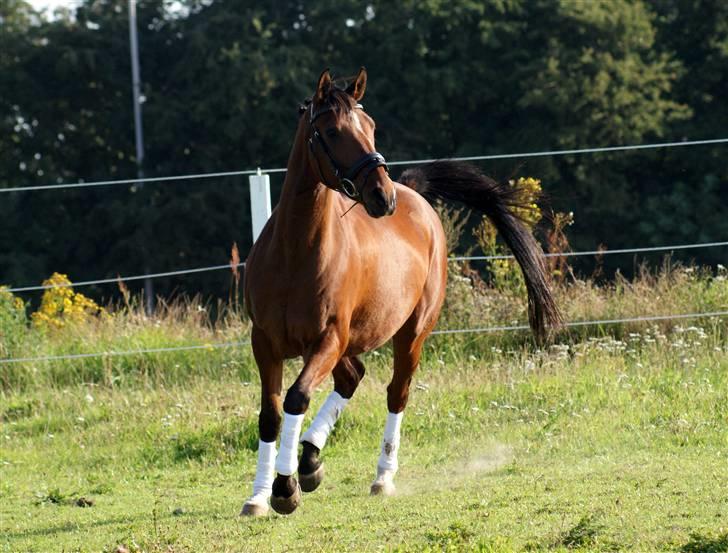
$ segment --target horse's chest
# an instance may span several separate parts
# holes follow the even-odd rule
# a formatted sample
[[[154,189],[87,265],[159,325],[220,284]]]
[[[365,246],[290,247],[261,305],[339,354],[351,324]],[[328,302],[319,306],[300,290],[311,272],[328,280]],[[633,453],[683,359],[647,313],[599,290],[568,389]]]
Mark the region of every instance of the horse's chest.
[[[284,319],[281,324],[285,326],[288,332],[296,336],[302,336],[313,333],[315,336],[326,328],[327,324],[336,318],[337,310],[337,303],[335,297],[326,290],[297,290],[287,293],[283,315]]]
[[[337,320],[337,306],[341,307],[341,302],[337,302],[331,288],[322,285],[312,278],[304,279],[298,275],[292,278],[276,278],[272,271],[268,277],[250,288],[251,316],[255,324],[260,328],[289,355],[299,355],[307,343],[317,339],[330,323]]]

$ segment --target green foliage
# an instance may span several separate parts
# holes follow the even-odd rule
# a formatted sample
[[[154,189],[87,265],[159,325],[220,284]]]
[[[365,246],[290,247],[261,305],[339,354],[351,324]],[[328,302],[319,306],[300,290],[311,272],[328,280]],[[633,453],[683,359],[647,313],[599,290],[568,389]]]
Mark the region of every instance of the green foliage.
[[[526,292],[525,283],[522,273],[517,262],[513,259],[493,259],[488,262],[487,266],[494,286],[501,291],[519,294]],[[481,251],[486,256],[509,256],[510,252],[505,246],[497,241],[497,231],[493,224],[484,216],[479,226],[473,231]]]
[[[528,82],[529,87],[517,104],[527,110],[539,110],[551,115],[552,120],[559,121],[558,145],[567,148],[576,148],[588,144],[610,145],[641,142],[645,136],[660,137],[671,122],[689,117],[690,109],[669,97],[680,66],[668,53],[655,53],[655,30],[652,18],[645,3],[628,1],[606,2],[557,2],[556,9],[545,9],[541,12],[547,20],[540,23],[537,35],[542,41],[544,52],[522,71],[532,75]],[[560,31],[553,33],[555,24]]]
[[[14,297],[12,293],[8,292],[4,287],[0,286],[0,357],[6,357],[14,353],[25,337],[27,329],[27,323],[24,303],[20,298]]]
[[[728,204],[722,201],[728,193],[728,181],[721,182],[715,174],[708,174],[702,181],[689,184],[682,180],[676,180],[671,189],[663,194],[650,197],[646,203],[644,220],[639,223],[639,229],[651,237],[654,244],[676,243],[692,241],[708,241],[713,236],[728,236]],[[717,255],[717,260],[724,259],[724,256]]]
[[[454,252],[460,243],[463,232],[467,225],[470,217],[470,212],[467,208],[448,205],[438,200],[433,206],[439,215],[442,223],[446,239],[447,251]]]
[[[22,400],[8,403],[0,415],[0,419],[5,422],[14,421],[30,417],[37,406],[36,403],[30,400]]]
[[[660,139],[720,137],[728,114],[723,97],[728,68],[728,9],[722,0],[577,2],[553,0],[359,2],[354,0],[261,3],[248,0],[182,1],[140,0],[138,14],[144,96],[145,175],[152,176],[284,165],[295,127],[297,103],[310,93],[321,68],[329,66],[342,76],[365,64],[371,73],[365,105],[378,123],[378,148],[391,159],[436,157],[636,143]],[[85,0],[77,7],[60,11],[55,19],[39,18],[25,1],[2,0],[0,14],[0,187],[135,176],[126,1]],[[4,195],[0,213],[6,231],[0,234],[0,281],[30,284],[59,269],[77,279],[222,263],[234,241],[246,252],[250,246],[249,211],[245,177],[208,181],[122,186],[92,190]],[[540,175],[556,210],[577,212],[573,243],[575,249],[720,239],[724,235],[726,174],[723,145],[690,149],[530,159],[527,173]],[[210,273],[185,277],[183,290],[227,297],[229,279]],[[491,163],[484,169],[501,177],[512,174],[516,161]],[[178,289],[180,281],[156,282],[157,291],[166,295]],[[720,262],[720,251],[700,251],[700,260]]]

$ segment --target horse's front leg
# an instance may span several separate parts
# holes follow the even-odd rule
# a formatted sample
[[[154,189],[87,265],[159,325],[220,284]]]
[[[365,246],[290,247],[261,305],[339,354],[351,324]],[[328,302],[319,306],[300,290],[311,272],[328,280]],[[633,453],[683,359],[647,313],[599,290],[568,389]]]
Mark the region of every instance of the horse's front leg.
[[[337,333],[331,331],[321,339],[317,345],[311,348],[306,356],[303,370],[292,386],[288,389],[284,403],[284,417],[280,443],[280,448],[275,465],[277,474],[272,487],[271,505],[275,511],[281,514],[291,514],[301,502],[301,490],[294,476],[298,467],[297,452],[302,423],[309,404],[312,391],[329,375],[340,358],[345,346]]]
[[[336,422],[354,393],[365,372],[365,368],[362,362],[356,357],[343,357],[333,369],[334,389],[321,407],[311,425],[301,438],[303,448],[298,467],[299,482],[303,492],[311,492],[318,488],[323,479],[324,473],[324,466],[320,459],[320,454]]]
[[[271,495],[274,473],[274,464],[276,456],[276,440],[280,429],[281,417],[282,360],[275,356],[269,340],[262,331],[254,327],[252,331],[251,340],[256,363],[259,369],[261,384],[261,407],[259,417],[259,442],[256,475],[253,486],[253,495],[245,502],[240,515],[251,516],[261,516],[267,514],[269,509],[268,502]]]

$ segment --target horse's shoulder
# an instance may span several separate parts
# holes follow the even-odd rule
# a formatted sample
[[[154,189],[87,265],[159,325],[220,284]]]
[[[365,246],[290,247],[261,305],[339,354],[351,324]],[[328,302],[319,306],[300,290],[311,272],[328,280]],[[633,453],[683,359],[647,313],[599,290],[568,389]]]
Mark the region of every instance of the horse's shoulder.
[[[414,209],[416,213],[420,213],[430,215],[434,213],[434,210],[427,200],[419,193],[413,189],[401,183],[395,183],[397,194],[397,207],[404,206],[412,210]]]
[[[430,203],[421,194],[409,187],[397,182],[397,209],[395,213],[399,212],[412,222],[419,224],[417,225],[440,223],[439,216]]]

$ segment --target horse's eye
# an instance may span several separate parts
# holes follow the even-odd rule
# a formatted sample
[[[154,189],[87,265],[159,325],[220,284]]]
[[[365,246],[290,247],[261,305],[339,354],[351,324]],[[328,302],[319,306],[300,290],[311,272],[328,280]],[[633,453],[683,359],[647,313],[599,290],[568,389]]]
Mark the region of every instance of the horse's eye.
[[[329,128],[324,132],[326,132],[326,136],[333,139],[334,138],[338,135],[338,131],[336,128],[332,127],[333,128]]]

